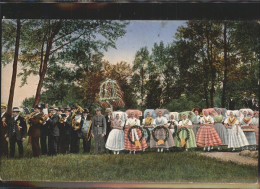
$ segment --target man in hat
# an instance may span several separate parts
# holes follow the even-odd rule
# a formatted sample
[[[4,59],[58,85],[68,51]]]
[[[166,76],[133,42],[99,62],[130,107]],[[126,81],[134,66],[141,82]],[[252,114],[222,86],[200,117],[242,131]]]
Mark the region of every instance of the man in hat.
[[[62,113],[62,116],[59,122],[60,122],[60,153],[65,154],[69,153],[69,149],[71,140],[71,134],[72,120],[70,114],[70,109],[66,108],[65,107],[65,112],[64,117]]]
[[[96,109],[96,114],[93,118],[92,120],[93,128],[91,132],[92,134],[92,136],[95,140],[95,152],[96,154],[99,153],[99,149],[101,153],[105,152],[105,140],[106,130],[107,128],[106,121],[105,117],[101,114],[101,109],[99,108]]]
[[[48,124],[49,128],[49,135],[48,139],[49,147],[49,155],[57,155],[58,151],[59,136],[60,136],[58,123],[59,121],[59,116],[57,114],[58,108],[50,108],[51,114],[52,115],[45,115],[46,119],[46,123]]]
[[[40,132],[40,137],[41,151],[42,155],[47,155],[48,151],[47,144],[47,139],[49,132],[48,124],[45,121],[42,125],[41,123]],[[42,110],[42,114],[40,115],[44,116],[48,114],[48,106],[49,105],[45,104],[40,107],[44,108]]]
[[[106,143],[108,136],[111,130],[111,126],[112,112],[111,108],[108,108],[106,109],[107,115],[105,116],[107,128],[105,138],[105,143]]]
[[[20,110],[19,109],[18,107],[13,107],[13,111],[11,120],[10,121],[8,126],[8,130],[7,134],[6,141],[10,143],[10,157],[13,158],[15,153],[15,144],[16,142],[18,146],[19,156],[20,158],[23,157],[23,146],[22,142],[25,141],[27,134],[27,128],[26,123],[23,117],[19,115]]]
[[[43,124],[44,120],[43,117],[43,113],[41,111],[41,107],[37,105],[34,108],[34,112],[29,119],[30,127],[27,135],[31,137],[31,141],[33,154],[34,157],[38,157],[40,156],[40,152],[41,150],[39,144],[39,140],[41,136],[41,128]],[[44,146],[43,147],[44,149]]]
[[[251,94],[251,96],[249,97],[251,97],[248,101],[248,107],[253,110],[256,111],[258,110],[258,103],[255,98],[255,94]]]
[[[88,113],[89,115],[89,111],[86,107],[83,112],[83,115],[81,121],[81,127],[83,143],[83,147],[84,153],[88,153],[90,152],[91,144],[91,130],[92,122],[93,121],[89,120]]]
[[[229,110],[234,110],[235,108],[235,102],[233,98],[234,97],[230,97],[229,104]]]
[[[82,120],[81,111],[79,110],[76,112],[75,113],[73,117],[72,115],[72,122],[71,139],[71,153],[79,153],[79,149],[80,139],[82,137],[81,126],[82,126],[81,121]]]
[[[7,118],[7,114],[6,112],[7,108],[6,104],[1,104],[1,117],[0,134],[0,157],[4,156],[8,156],[8,141],[7,143],[6,138],[8,130]]]

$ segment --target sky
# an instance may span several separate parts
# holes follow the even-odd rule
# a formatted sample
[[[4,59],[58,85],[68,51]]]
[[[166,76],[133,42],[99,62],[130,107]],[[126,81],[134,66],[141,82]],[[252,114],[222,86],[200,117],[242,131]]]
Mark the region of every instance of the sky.
[[[125,61],[130,64],[132,64],[136,53],[141,47],[147,46],[150,52],[155,42],[156,43],[160,43],[162,41],[166,44],[171,42],[174,40],[174,36],[177,30],[178,26],[185,25],[185,21],[130,21],[129,25],[126,28],[126,34],[121,38],[116,41],[116,49],[111,48],[106,52],[104,54],[104,59],[109,61],[110,63],[115,64],[121,61]],[[39,77],[37,76],[29,76],[27,85],[20,87],[21,82],[21,78],[18,77],[16,81],[15,93],[14,97],[13,106],[21,106],[23,100],[27,97],[31,97],[35,95]],[[9,93],[12,73],[12,64],[8,64],[6,67],[2,67],[1,80],[1,102],[7,104],[8,100]],[[21,69],[18,65],[18,74]]]

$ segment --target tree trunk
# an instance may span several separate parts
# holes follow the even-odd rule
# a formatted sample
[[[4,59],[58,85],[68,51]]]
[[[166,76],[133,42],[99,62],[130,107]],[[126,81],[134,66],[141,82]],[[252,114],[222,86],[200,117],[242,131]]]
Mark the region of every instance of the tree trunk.
[[[41,90],[43,86],[43,82],[47,71],[47,66],[49,59],[50,52],[52,45],[52,39],[50,39],[46,47],[46,52],[44,57],[44,61],[43,64],[44,64],[40,74],[38,75],[40,76],[36,92],[35,99],[33,106],[38,105],[40,101],[41,94]]]
[[[49,59],[50,54],[51,56],[51,51],[53,43],[53,40],[54,38],[58,33],[62,26],[62,21],[61,19],[57,25],[56,24],[52,26],[50,22],[50,20],[49,20],[45,22],[48,23],[50,28],[50,30],[46,32],[50,32],[48,33],[47,33],[49,37],[46,37],[47,41],[46,49],[45,53],[44,58],[42,69],[40,69],[39,74],[39,80],[36,92],[35,99],[33,106],[38,105],[40,101],[41,95],[41,90],[43,86],[43,82],[47,71],[47,67]],[[51,28],[52,27],[54,28]],[[44,44],[44,41],[43,42]]]
[[[17,19],[17,24],[16,37],[15,50],[13,66],[12,78],[11,83],[9,97],[8,101],[7,114],[10,118],[11,117],[12,111],[13,102],[15,86],[16,81],[17,69],[18,58],[19,50],[20,39],[21,29],[21,23],[20,19]]]
[[[223,37],[224,39],[223,41],[224,45],[223,43],[224,57],[224,74],[223,85],[222,96],[221,103],[222,107],[226,107],[226,87],[228,80],[227,76],[228,68],[227,51],[227,27],[225,22],[224,21]]]

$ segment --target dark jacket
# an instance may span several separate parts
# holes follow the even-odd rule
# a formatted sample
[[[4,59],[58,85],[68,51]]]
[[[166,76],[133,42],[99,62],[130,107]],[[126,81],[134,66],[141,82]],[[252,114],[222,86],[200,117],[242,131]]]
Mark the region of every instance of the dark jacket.
[[[59,116],[57,114],[53,114],[48,120],[46,123],[48,124],[49,128],[49,135],[54,136],[60,136],[59,121]]]
[[[41,129],[41,127],[43,123],[43,113],[40,113],[35,116],[33,115],[35,115],[34,113],[30,119],[29,118],[30,127],[28,133],[29,136],[36,137],[40,137]]]
[[[72,120],[70,116],[69,116],[66,121],[66,123],[64,120],[64,123],[60,123],[60,135],[70,135],[71,134]]]
[[[109,133],[110,133],[111,129],[111,122],[109,119],[108,115],[105,116],[107,128],[106,133],[107,137]],[[110,119],[111,119],[112,115],[111,115]]]
[[[8,124],[7,120],[8,122],[7,113],[4,113],[3,117],[2,115],[1,117],[1,121],[0,125],[1,123],[0,127],[1,137],[3,134],[3,136],[7,134],[8,130]]]
[[[19,115],[17,119],[16,118],[16,121],[14,117],[12,117],[8,125],[8,130],[7,137],[9,137],[9,138],[15,135],[16,133],[16,138],[17,140],[21,140],[22,138],[26,138],[27,134],[27,126],[25,121],[24,118]]]

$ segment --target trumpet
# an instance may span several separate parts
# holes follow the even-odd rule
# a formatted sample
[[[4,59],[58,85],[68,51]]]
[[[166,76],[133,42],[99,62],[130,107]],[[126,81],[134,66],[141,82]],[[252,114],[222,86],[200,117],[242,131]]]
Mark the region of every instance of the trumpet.
[[[41,124],[45,122],[46,122],[47,119],[44,114],[42,117],[42,121],[41,119],[40,122]],[[51,117],[52,115],[52,113],[48,113],[48,117]]]

